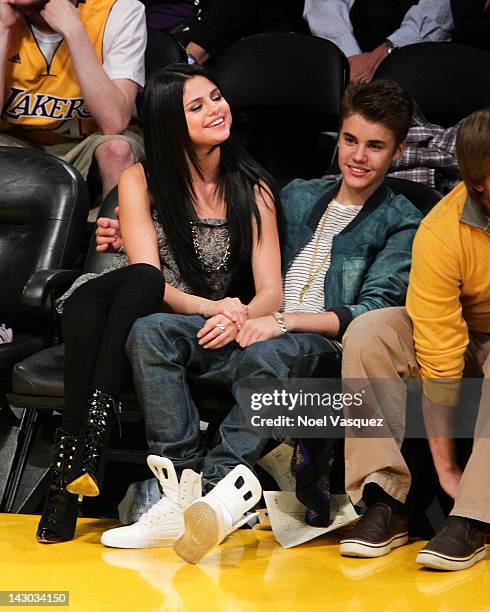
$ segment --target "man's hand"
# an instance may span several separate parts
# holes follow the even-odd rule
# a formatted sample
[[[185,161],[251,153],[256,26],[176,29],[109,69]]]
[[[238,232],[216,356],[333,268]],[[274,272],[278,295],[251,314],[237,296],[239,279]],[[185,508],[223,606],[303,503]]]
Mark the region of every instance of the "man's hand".
[[[235,340],[238,330],[237,326],[228,318],[221,314],[218,314],[208,319],[196,336],[199,340],[199,344],[205,348],[215,349],[220,348]]]
[[[388,50],[385,45],[380,45],[372,51],[358,54],[350,56],[348,59],[350,67],[350,81],[355,84],[366,83],[371,81],[376,70],[383,60],[388,54]]]
[[[78,9],[68,0],[49,0],[40,11],[40,15],[53,30],[60,34],[65,38],[69,37],[71,33],[76,31],[83,27],[80,18]]]
[[[268,315],[247,320],[242,327],[236,337],[236,342],[243,348],[247,347],[255,342],[260,341],[268,340],[281,335],[281,330],[272,315]]]
[[[113,253],[119,251],[123,246],[123,244],[120,233],[119,214],[119,207],[115,207],[115,218],[113,219],[101,217],[97,220],[96,239],[96,250],[99,252]]]
[[[14,27],[18,20],[20,19],[21,15],[11,4],[12,0],[0,0],[0,28],[5,30],[9,30]]]

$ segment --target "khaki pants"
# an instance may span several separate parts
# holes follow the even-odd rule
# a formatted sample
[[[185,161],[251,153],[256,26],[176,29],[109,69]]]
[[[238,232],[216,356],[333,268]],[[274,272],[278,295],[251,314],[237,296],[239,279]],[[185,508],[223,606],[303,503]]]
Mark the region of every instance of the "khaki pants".
[[[144,154],[143,139],[137,127],[130,127],[123,134],[111,135],[105,135],[98,132],[91,134],[82,140],[74,140],[71,142],[53,145],[41,145],[30,142],[11,135],[8,132],[0,134],[0,146],[13,146],[31,148],[45,151],[45,152],[62,159],[66,162],[75,167],[82,175],[86,179],[90,168],[95,150],[102,144],[110,140],[118,139],[127,141],[132,149],[136,162],[143,160]]]
[[[364,486],[368,483],[376,483],[395,499],[404,502],[411,484],[410,472],[400,451],[406,410],[406,388],[403,380],[420,376],[415,355],[412,323],[405,308],[399,307],[373,311],[359,317],[351,323],[343,340],[343,356],[342,375],[344,379],[368,379],[372,380],[389,379],[394,381],[389,393],[370,392],[369,407],[378,416],[383,418],[391,431],[396,432],[392,437],[376,438],[347,437],[345,443],[346,488],[354,504],[361,500]],[[451,514],[462,516],[490,523],[490,436],[487,431],[485,436],[475,437],[471,456],[464,471]],[[465,374],[490,379],[490,335],[470,331],[470,342],[465,355]],[[480,427],[484,414],[487,419],[490,402],[488,388],[484,388],[480,404],[477,431],[485,428]]]

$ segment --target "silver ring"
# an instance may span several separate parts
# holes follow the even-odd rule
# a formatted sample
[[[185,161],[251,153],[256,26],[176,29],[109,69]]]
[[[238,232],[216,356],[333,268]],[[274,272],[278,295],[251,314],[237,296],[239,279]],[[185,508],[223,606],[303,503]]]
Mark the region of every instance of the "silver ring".
[[[214,326],[220,331],[220,335],[221,334],[225,332],[225,325],[223,323],[219,323]]]

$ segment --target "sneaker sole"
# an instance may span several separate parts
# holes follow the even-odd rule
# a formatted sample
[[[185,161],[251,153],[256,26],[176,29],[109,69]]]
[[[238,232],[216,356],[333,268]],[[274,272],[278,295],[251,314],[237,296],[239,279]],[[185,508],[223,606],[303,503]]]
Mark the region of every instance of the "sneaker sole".
[[[377,558],[389,554],[393,549],[404,545],[408,543],[408,533],[406,532],[401,534],[397,534],[388,540],[380,543],[374,543],[363,540],[358,540],[354,539],[341,541],[340,546],[340,554],[343,556],[370,558]]]
[[[189,563],[194,564],[198,563],[206,553],[214,547],[218,542],[219,529],[217,516],[212,507],[206,503],[196,502],[187,509],[184,514],[185,532],[174,544],[173,548],[176,554]]]
[[[111,540],[110,538],[104,538],[102,535],[101,542],[104,546],[112,548],[125,549],[139,549],[159,547],[168,547],[172,546],[176,539],[170,539],[166,538],[164,539],[142,540],[136,540],[129,542],[123,542],[115,540]]]
[[[451,571],[455,571],[469,568],[485,558],[486,554],[485,548],[483,547],[471,555],[465,558],[449,557],[433,551],[423,551],[419,552],[416,558],[416,563],[429,568]]]

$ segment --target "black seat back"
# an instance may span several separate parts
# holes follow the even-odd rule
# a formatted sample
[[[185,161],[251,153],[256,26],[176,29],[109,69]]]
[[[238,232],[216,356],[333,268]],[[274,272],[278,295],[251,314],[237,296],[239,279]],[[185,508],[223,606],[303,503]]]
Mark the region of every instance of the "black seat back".
[[[429,121],[444,126],[451,126],[472,112],[490,105],[490,52],[474,47],[453,43],[436,42],[410,45],[395,49],[382,63],[376,72],[374,78],[395,80],[403,84],[419,105],[422,111]]]
[[[340,104],[348,79],[348,63],[342,52],[332,43],[323,39],[296,33],[272,33],[255,35],[241,39],[220,55],[211,70],[212,76],[217,80],[232,108],[235,129],[252,155],[282,184],[296,177],[309,178],[321,175],[329,164],[334,145],[334,139],[322,149],[321,132],[338,130]]]
[[[170,33],[150,28],[148,28],[148,34],[147,45],[145,53],[145,64],[146,80],[150,77],[153,72],[160,68],[173,63],[187,62],[187,55],[184,48],[178,42]]]
[[[76,170],[61,160],[42,152],[12,147],[0,147],[0,276],[2,287],[0,294],[0,322],[7,321],[16,330],[36,329],[42,314],[21,303],[21,294],[28,279],[36,270],[73,267],[78,254],[87,216],[89,202],[85,181]]]
[[[390,177],[386,177],[385,184],[396,194],[400,194],[404,196],[420,210],[424,216],[439,202],[442,197],[440,193],[428,185],[405,179]]]

